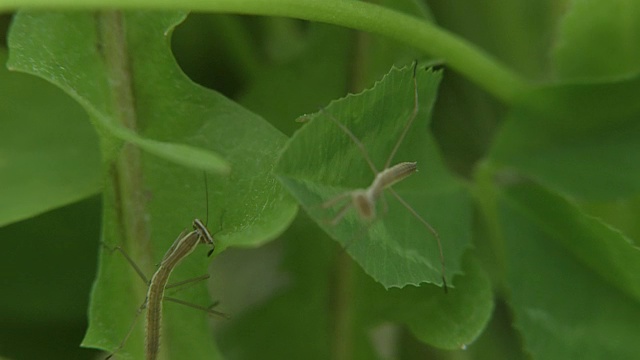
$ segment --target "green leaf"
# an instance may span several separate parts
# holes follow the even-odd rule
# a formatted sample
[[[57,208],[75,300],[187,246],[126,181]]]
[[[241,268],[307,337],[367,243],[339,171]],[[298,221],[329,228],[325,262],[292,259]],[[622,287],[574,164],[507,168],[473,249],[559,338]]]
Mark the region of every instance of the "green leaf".
[[[524,95],[513,108],[503,128],[496,138],[489,157],[493,163],[519,172],[557,190],[583,198],[595,200],[614,199],[640,193],[640,163],[635,155],[640,153],[640,104],[636,99],[640,86],[640,76],[632,79],[615,83],[576,85],[558,85],[536,90]]]
[[[479,265],[477,261],[470,256],[466,256],[464,266],[464,276],[455,277],[456,288],[446,294],[436,288],[424,286],[418,287],[406,287],[402,289],[391,289],[385,292],[378,286],[378,290],[367,294],[358,303],[365,302],[366,298],[375,299],[381,311],[371,314],[371,318],[376,318],[380,321],[393,320],[407,325],[419,340],[435,347],[452,350],[463,349],[476,340],[484,330],[492,315],[494,304],[491,284],[487,275]]]
[[[601,203],[596,202],[588,203],[581,202],[580,205],[583,211],[593,216],[601,219],[611,226],[619,230],[627,236],[633,239],[640,239],[640,224],[637,220],[640,213],[640,193],[639,195],[623,199],[617,199],[611,202]]]
[[[518,206],[518,210],[550,237],[566,248],[573,256],[612,285],[634,298],[640,303],[640,248],[634,246],[633,242],[618,231],[597,219],[586,215],[567,200],[541,187],[533,186],[512,186],[508,192],[509,199],[513,201],[512,206]]]
[[[107,171],[104,201],[102,241],[110,246],[122,245],[149,278],[154,267],[181,231],[189,227],[195,216],[208,221],[212,232],[218,231],[216,253],[230,246],[257,246],[275,237],[285,229],[295,215],[296,207],[270,172],[286,138],[262,119],[216,93],[193,84],[176,65],[169,48],[169,36],[174,26],[185,17],[182,13],[133,12],[129,13],[22,13],[14,19],[10,40],[14,67],[19,61],[25,69],[61,86],[88,110],[102,137],[103,160]],[[145,295],[146,286],[120,254],[103,250],[89,313],[91,323],[82,345],[112,351],[121,343]],[[210,334],[206,313],[168,302],[164,307],[164,314],[161,356],[193,358],[215,357],[218,352]],[[130,81],[135,107],[127,109],[111,97],[121,96],[111,82],[114,44],[128,53],[129,73],[119,75],[121,80]],[[228,177],[208,177],[208,205],[202,172],[186,168],[182,165],[202,166],[211,154],[221,154],[233,169]],[[203,246],[177,267],[171,283],[205,274],[208,260]],[[143,315],[118,356],[143,358]],[[203,284],[178,292],[175,297],[206,307],[211,303]],[[124,111],[133,111],[137,122],[137,135],[112,121]],[[122,147],[112,139],[113,134],[152,151],[140,153],[138,161],[128,146]],[[108,42],[120,25],[127,37]],[[181,165],[156,157],[161,152],[165,158],[178,159]]]
[[[241,104],[259,113],[286,134],[291,135],[300,125],[290,120],[302,114],[317,111],[319,105],[344,95],[345,89],[350,88],[359,90],[371,85],[383,75],[387,73],[391,65],[395,63],[403,64],[425,56],[415,49],[384,37],[363,33],[354,33],[348,29],[314,22],[304,23],[292,19],[267,18],[260,24],[267,23],[255,32],[260,34],[262,42],[269,44],[278,49],[290,46],[294,38],[299,42],[304,41],[303,45],[294,47],[299,51],[287,61],[277,58],[261,66],[260,71],[252,71],[256,77],[251,81],[239,100]],[[412,0],[388,0],[382,5],[386,7],[395,7],[407,13],[429,17],[424,6]],[[362,46],[357,55],[353,56],[354,41]],[[282,52],[273,50],[274,57]],[[332,76],[325,75],[332,72]]]
[[[637,278],[637,261],[633,264],[627,260],[639,251],[633,247],[614,231],[586,216],[579,217],[578,212],[560,199],[531,184],[520,184],[507,189],[500,199],[500,216],[507,256],[507,280],[510,290],[510,302],[516,318],[516,326],[522,333],[527,350],[537,359],[635,359],[640,351],[640,345],[637,341],[637,325],[640,318],[640,301],[629,296],[629,289],[637,287],[637,279],[633,285],[626,283],[624,292],[620,289],[624,279],[612,280],[613,274],[627,273],[626,279]],[[613,273],[603,276],[603,264],[611,264],[617,261],[621,263],[609,270]],[[553,216],[563,216],[556,221],[552,220]],[[576,251],[581,244],[585,249]],[[627,254],[622,253],[625,245]],[[563,218],[567,223],[560,224]],[[541,199],[533,201],[539,195]]]
[[[0,113],[2,117],[0,124],[0,198],[3,204],[0,208],[0,227],[79,200],[97,192],[100,186],[100,159],[95,131],[86,120],[86,116],[79,106],[57,89],[41,80],[24,74],[12,73],[2,66],[0,72]],[[6,51],[0,51],[0,63],[4,63],[7,57]]]
[[[120,74],[114,63],[118,62],[109,56],[113,49],[106,49],[96,45],[101,41],[103,46],[110,41],[105,39],[112,35],[119,42],[118,25],[106,18],[96,20],[90,17],[80,18],[69,24],[60,23],[59,28],[51,31],[47,31],[46,17],[23,12],[20,16],[30,21],[14,21],[9,44],[12,50],[8,68],[37,75],[57,85],[82,105],[89,114],[98,130],[104,131],[121,140],[133,143],[146,151],[155,155],[180,164],[220,173],[229,173],[229,165],[217,154],[211,150],[197,149],[184,144],[175,144],[144,138],[119,122],[130,109],[123,109],[120,100],[122,90],[116,95],[112,95],[111,88],[117,88],[112,84],[126,81],[127,74]],[[175,98],[176,92],[172,100],[165,105],[180,111],[185,109],[177,103],[181,99]],[[132,42],[128,45],[136,51],[144,47]],[[57,32],[68,31],[63,38],[56,38]],[[128,57],[126,52],[112,56],[117,58]],[[98,28],[86,33],[92,22]],[[138,98],[135,106],[145,107],[146,103],[140,103]],[[35,35],[32,28],[25,28],[26,24],[39,30]],[[80,73],[72,71],[79,67],[84,71]],[[105,38],[97,38],[101,30]],[[146,89],[135,88],[138,94]],[[134,66],[137,59],[132,57],[133,64],[126,64]],[[42,42],[40,47],[36,43],[40,38]],[[49,59],[38,62],[34,59]],[[143,109],[132,109],[141,113]],[[159,93],[154,99],[162,98]],[[174,116],[181,114],[174,110]],[[79,53],[78,49],[86,50]],[[39,24],[39,20],[46,23]],[[141,121],[148,120],[142,117]]]
[[[426,282],[442,284],[442,276],[438,245],[434,236],[402,204],[389,194],[385,197],[387,206],[377,206],[378,219],[370,224],[363,223],[352,209],[338,225],[328,224],[338,211],[321,208],[323,203],[346,191],[370,186],[374,176],[360,150],[342,129],[332,121],[331,116],[342,123],[361,140],[369,156],[379,170],[388,159],[414,107],[414,84],[412,66],[402,70],[394,69],[371,90],[333,102],[321,112],[308,116],[311,120],[291,138],[283,153],[276,170],[282,182],[299,201],[314,220],[329,234],[344,246],[346,250],[367,273],[386,287],[399,287]],[[417,161],[419,172],[394,186],[394,190],[407,201],[415,211],[435,228],[440,235],[447,271],[447,280],[460,271],[460,257],[470,240],[470,200],[460,183],[446,171],[427,128],[440,74],[420,69],[417,73],[419,111],[415,121],[390,165],[403,161]]]
[[[439,288],[427,285],[419,287],[408,286],[402,289],[386,289],[367,275],[349,259],[345,264],[338,259],[345,257],[341,249],[333,246],[327,236],[305,216],[300,216],[282,237],[285,259],[277,271],[283,281],[276,281],[279,285],[272,298],[243,312],[222,330],[220,340],[225,354],[233,354],[241,358],[253,358],[272,359],[293,358],[317,359],[338,358],[338,353],[344,355],[345,347],[353,356],[348,358],[371,358],[380,347],[379,343],[388,343],[393,347],[402,342],[394,336],[375,337],[370,334],[382,324],[410,328],[412,335],[407,331],[404,336],[414,336],[424,343],[447,349],[459,349],[475,340],[489,321],[493,308],[493,295],[489,279],[469,252],[464,261],[465,275],[455,277],[456,288],[446,294]],[[230,297],[237,284],[224,284],[216,292],[222,294],[224,303],[247,302],[246,296],[239,298]],[[248,279],[248,284],[238,285],[253,288],[265,283],[263,279]],[[228,272],[237,273],[237,261],[229,260]],[[345,319],[349,321],[344,328],[337,328]],[[273,250],[261,257],[275,254]],[[217,263],[220,272],[226,271]],[[275,323],[279,331],[273,331]]]
[[[637,60],[640,56],[640,44],[637,40],[640,36],[640,4],[636,1],[618,0],[602,1],[576,0],[571,2],[567,12],[562,18],[559,34],[553,56],[553,60],[557,76],[563,79],[586,80],[620,78],[640,72],[640,64]]]

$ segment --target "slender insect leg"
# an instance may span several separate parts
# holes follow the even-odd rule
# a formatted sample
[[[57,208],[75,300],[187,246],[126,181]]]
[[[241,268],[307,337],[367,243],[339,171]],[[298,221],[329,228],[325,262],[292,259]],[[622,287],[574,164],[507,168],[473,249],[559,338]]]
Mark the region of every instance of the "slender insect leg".
[[[413,75],[414,91],[414,106],[411,114],[401,133],[401,134],[396,143],[387,160],[384,165],[384,169],[388,169],[390,165],[405,137],[407,133],[413,122],[417,116],[418,110],[418,100],[417,81],[416,77],[417,65],[417,61],[414,61]]]
[[[108,355],[105,359],[106,360],[110,359],[110,358],[123,348],[126,342],[132,333],[136,323],[141,313],[146,309],[147,305],[147,299],[145,299],[144,303],[139,307],[134,318],[134,319],[129,328],[126,335],[119,345],[112,353]]]
[[[334,206],[342,200],[351,196],[351,192],[345,192],[338,195],[333,198],[328,200],[321,204],[321,208],[326,209],[330,208]]]
[[[337,214],[330,222],[331,225],[334,226],[338,224],[346,214],[353,204],[352,202],[348,202],[340,208]]]
[[[130,336],[141,313],[146,309],[147,303],[147,299],[145,298],[144,302],[138,309],[135,316],[133,321],[130,326],[124,338],[116,349],[110,354],[105,358],[105,360],[109,359],[120,350],[123,348],[126,342]],[[122,247],[118,246],[111,248],[104,244],[103,245],[112,252],[117,251],[121,253],[136,272],[146,285],[148,285],[149,281],[146,277],[142,271],[133,260],[126,252]]]
[[[373,223],[367,223],[367,224],[361,227],[357,234],[350,239],[344,246],[343,249],[345,251],[354,244],[366,234],[369,230],[372,224]]]
[[[205,274],[200,276],[193,278],[177,282],[177,283],[168,284],[165,288],[165,289],[169,289],[174,288],[193,283],[205,280],[210,278],[210,274]]]
[[[368,164],[374,175],[378,175],[378,171],[375,166],[373,162],[369,156],[367,151],[363,143],[354,135],[352,131],[339,121],[335,117],[329,113],[322,110],[320,110],[324,112],[323,113],[327,114],[330,119],[342,130],[346,133],[359,149]]]
[[[105,244],[103,242],[103,246],[112,252],[117,251],[121,253],[136,272],[146,285],[148,285],[149,281],[146,277],[142,271],[135,263],[131,257],[126,253],[122,247],[118,246],[111,248]]]
[[[441,264],[441,273],[443,282],[443,286],[445,293],[448,291],[445,274],[445,262],[441,242],[439,235],[435,229],[426,221],[396,192],[391,188],[387,188],[401,204],[434,235],[436,239],[439,251],[440,260]]]
[[[203,311],[209,314],[218,316],[229,319],[229,316],[221,312],[214,310],[210,307],[205,307],[190,303],[176,298],[170,297],[165,296],[163,299],[167,301],[169,301],[190,307],[199,310]]]
[[[389,210],[388,203],[385,196],[384,191],[382,193],[381,191],[380,198],[383,205],[383,215],[385,215],[387,214]]]

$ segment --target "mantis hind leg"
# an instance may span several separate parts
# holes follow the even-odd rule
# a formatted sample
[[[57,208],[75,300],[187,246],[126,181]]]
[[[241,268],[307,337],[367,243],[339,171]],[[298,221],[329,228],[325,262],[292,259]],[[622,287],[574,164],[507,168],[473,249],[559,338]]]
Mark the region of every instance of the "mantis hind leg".
[[[436,240],[439,251],[439,255],[441,264],[441,273],[445,294],[448,290],[446,279],[446,270],[444,256],[440,238],[438,232],[425,220],[394,190],[391,188],[387,188],[392,194],[407,210],[433,234]]]

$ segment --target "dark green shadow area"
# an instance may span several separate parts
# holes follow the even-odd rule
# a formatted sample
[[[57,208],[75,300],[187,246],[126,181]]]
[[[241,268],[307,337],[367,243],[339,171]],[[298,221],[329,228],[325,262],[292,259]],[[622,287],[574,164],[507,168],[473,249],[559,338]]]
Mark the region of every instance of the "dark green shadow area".
[[[0,356],[16,359],[93,359],[98,352],[79,347],[87,325],[86,317],[90,288],[95,275],[97,248],[99,241],[100,219],[100,198],[93,197],[83,201],[45,213],[37,217],[0,228],[3,250],[0,254],[0,273],[4,280],[0,286]]]

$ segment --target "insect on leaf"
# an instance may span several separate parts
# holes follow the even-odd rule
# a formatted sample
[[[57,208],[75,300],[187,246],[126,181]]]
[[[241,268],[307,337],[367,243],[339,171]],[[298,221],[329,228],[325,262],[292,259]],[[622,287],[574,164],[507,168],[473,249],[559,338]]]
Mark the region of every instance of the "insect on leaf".
[[[102,230],[101,241],[109,247],[122,246],[146,276],[151,277],[158,263],[181,231],[189,229],[194,218],[200,218],[216,236],[216,254],[231,246],[257,246],[272,239],[285,229],[295,215],[297,207],[270,173],[286,138],[263,119],[221,95],[191,82],[177,65],[170,51],[170,34],[186,15],[182,12],[34,12],[22,11],[14,18],[10,39],[13,67],[42,77],[62,88],[85,108],[99,131],[104,171]],[[147,286],[122,256],[103,247],[89,311],[89,327],[82,346],[115,351],[123,340],[147,291]],[[207,315],[188,307],[169,302],[164,305],[160,354],[165,358],[214,358],[219,351],[209,331]],[[175,269],[169,282],[177,282],[205,274],[211,258],[206,257],[207,247],[200,246]],[[141,316],[122,349],[116,353],[119,358],[143,358],[144,321]],[[206,307],[212,302],[203,281],[180,291],[175,298]],[[202,164],[209,171],[211,154],[219,154],[234,170],[226,176],[209,174],[208,186],[203,181]],[[131,83],[131,101],[112,101],[121,95],[112,84]],[[122,151],[121,138],[140,147],[139,163],[130,153]],[[125,113],[136,119],[136,131],[123,127],[119,121]],[[127,66],[119,67],[120,51],[126,51]],[[123,163],[130,164],[126,172],[122,172]],[[75,239],[79,241],[95,241],[99,239]]]
[[[282,182],[318,224],[344,247],[369,275],[386,287],[402,287],[409,284],[417,285],[424,282],[441,285],[443,275],[450,281],[453,274],[460,272],[460,258],[470,239],[470,201],[460,184],[445,168],[428,129],[431,112],[442,73],[418,67],[414,78],[414,67],[395,68],[371,89],[333,102],[317,113],[305,116],[308,122],[289,141],[279,161],[276,172]],[[363,221],[355,209],[349,209],[343,218],[338,219],[343,203],[326,206],[327,202],[346,192],[369,187],[375,176],[362,153],[366,152],[378,172],[382,172],[416,106],[417,91],[417,114],[398,150],[389,163],[390,167],[401,162],[417,162],[418,172],[395,184],[393,188],[421,218],[427,221],[440,235],[446,270],[443,274],[437,240],[424,224],[387,189],[377,201],[374,219],[368,222]],[[363,144],[364,152],[338,123],[343,125]],[[346,203],[351,197],[344,197]]]

